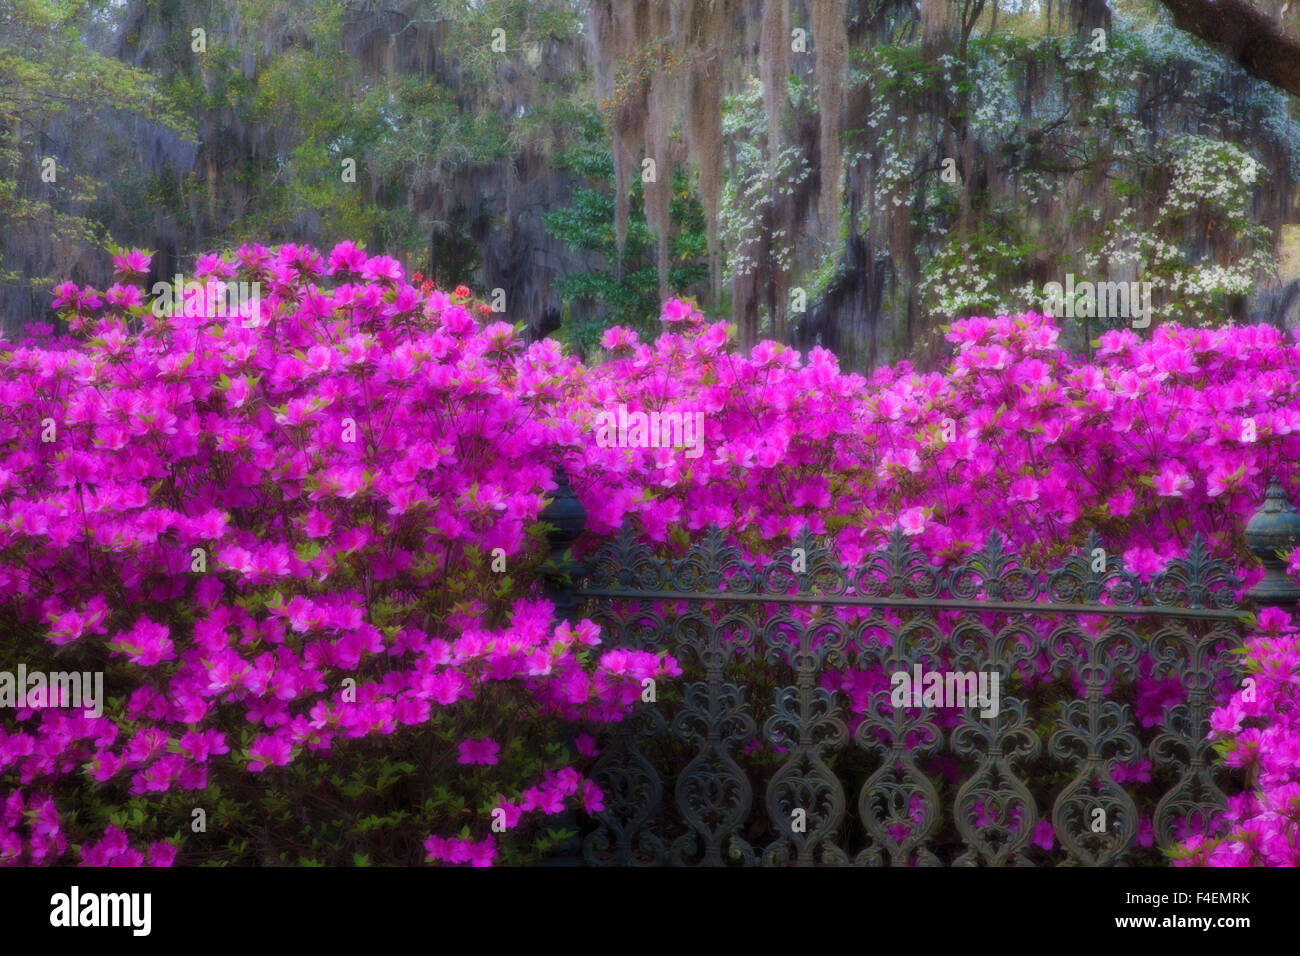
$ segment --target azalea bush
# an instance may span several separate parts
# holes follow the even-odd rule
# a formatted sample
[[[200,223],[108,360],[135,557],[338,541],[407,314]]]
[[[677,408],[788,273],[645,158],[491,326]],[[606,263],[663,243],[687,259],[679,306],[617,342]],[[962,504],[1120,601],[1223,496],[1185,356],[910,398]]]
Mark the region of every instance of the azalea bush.
[[[549,452],[566,426],[546,410],[576,370],[552,342],[523,347],[513,325],[476,321],[467,288],[448,292],[407,282],[396,262],[344,243],[327,257],[293,245],[200,257],[193,287],[170,310],[153,308],[139,284],[149,260],[138,251],[117,256],[118,283],[102,292],[65,283],[54,297],[73,334],[61,339],[47,331],[2,347],[0,431],[0,670],[104,672],[107,699],[102,716],[36,706],[5,711],[0,731],[0,860],[19,863],[168,863],[262,863],[487,862],[535,859],[564,837],[539,825],[563,808],[599,809],[602,797],[575,765],[595,755],[583,723],[618,720],[639,694],[642,678],[672,673],[671,658],[605,649],[591,624],[559,625],[533,582],[542,553],[540,511],[553,484]],[[227,316],[217,280],[261,289]]]
[[[815,348],[807,358],[774,342],[762,343],[746,356],[733,352],[725,325],[711,324],[686,303],[669,302],[663,317],[669,331],[646,344],[630,329],[612,328],[603,339],[611,359],[592,370],[585,390],[569,408],[589,428],[588,415],[624,404],[629,410],[704,412],[707,454],[695,461],[673,449],[603,447],[590,441],[574,449],[572,471],[586,477],[593,528],[608,532],[632,514],[640,531],[680,555],[690,532],[719,524],[751,558],[791,544],[802,527],[827,538],[845,566],[858,566],[896,527],[939,566],[951,568],[997,532],[1029,567],[1057,567],[1096,531],[1104,547],[1144,582],[1186,553],[1195,534],[1242,579],[1238,599],[1263,573],[1245,546],[1243,528],[1260,501],[1266,476],[1276,473],[1293,497],[1300,475],[1299,350],[1272,327],[1231,327],[1212,331],[1160,325],[1146,339],[1127,329],[1102,334],[1091,361],[1063,351],[1052,319],[1033,314],[956,322],[947,332],[955,354],[946,370],[922,375],[903,363],[866,378],[842,373],[830,352]],[[1295,770],[1295,732],[1269,715],[1285,708],[1298,671],[1295,656],[1281,656],[1277,637],[1249,636],[1247,663],[1266,657],[1275,676],[1252,704],[1253,728],[1233,739],[1232,767],[1272,762],[1275,772],[1254,777],[1263,790],[1234,799],[1225,820],[1190,820],[1182,831],[1193,845],[1233,820],[1271,812],[1272,862],[1296,862]],[[1168,709],[1187,700],[1179,675],[1144,653],[1131,680],[1109,684],[1107,695],[1133,707],[1141,729],[1158,728]],[[1006,687],[1040,716],[1084,691],[1079,675],[1056,676],[1042,657],[1035,666],[1022,666]],[[887,713],[889,674],[876,669],[825,672],[824,685],[843,694],[850,732],[873,706]],[[1138,845],[1153,846],[1151,809],[1174,782],[1140,757],[1114,774],[1138,800]],[[1055,770],[1045,762],[1032,769],[1041,807],[1061,785]],[[742,675],[754,698],[770,697],[772,677],[761,669]],[[955,787],[971,769],[933,760],[929,769]],[[1033,841],[1043,852],[1054,848],[1050,823],[1040,822]],[[1239,690],[1226,672],[1213,691],[1220,702]],[[1236,858],[1229,839],[1214,861]],[[888,628],[865,634],[888,646]],[[1053,624],[1042,617],[1033,624],[1044,637]],[[1084,620],[1084,629],[1100,634],[1102,622]],[[1054,726],[1044,715],[1036,726],[1045,735]],[[784,608],[807,623],[812,611]],[[958,717],[940,713],[938,724],[950,727]],[[1275,810],[1280,800],[1292,801],[1287,816]]]
[[[1300,679],[1300,632],[1291,615],[1277,608],[1267,608],[1258,615],[1258,630],[1243,648],[1248,679],[1212,716],[1212,736],[1218,739],[1217,747],[1228,766],[1244,768],[1256,787],[1230,799],[1222,833],[1191,837],[1178,855],[1175,865],[1244,866],[1300,866]],[[1292,553],[1291,572],[1300,571],[1300,549]]]
[[[200,257],[195,286],[164,310],[142,285],[149,257],[121,251],[110,289],[60,285],[54,298],[70,334],[40,328],[0,350],[0,671],[103,671],[108,696],[102,716],[33,706],[0,712],[0,860],[11,863],[518,863],[538,860],[573,832],[561,810],[598,811],[605,798],[588,777],[601,728],[626,716],[649,678],[670,698],[683,665],[664,654],[615,648],[592,622],[559,623],[539,584],[546,530],[541,511],[563,464],[590,516],[579,554],[588,554],[626,520],[669,555],[710,524],[749,554],[772,553],[807,527],[847,565],[858,564],[898,528],[935,563],[952,567],[997,532],[1033,567],[1055,566],[1092,532],[1144,580],[1202,536],[1250,587],[1260,574],[1241,537],[1269,473],[1300,485],[1300,352],[1271,327],[1106,332],[1090,360],[1062,351],[1054,321],[1036,314],[954,322],[948,368],[923,375],[903,362],[867,377],[844,373],[826,349],[804,356],[772,341],[739,353],[730,329],[677,298],[663,305],[663,333],[648,343],[623,327],[605,332],[606,361],[585,367],[548,340],[529,344],[463,288],[442,290],[347,242],[325,255],[295,244]],[[1296,663],[1275,649],[1289,632],[1263,615],[1246,660],[1270,673],[1242,723],[1215,717],[1232,763],[1283,766],[1297,737],[1282,718]],[[597,417],[618,409],[702,414],[702,451],[601,445]],[[1117,688],[1149,729],[1185,697],[1181,683],[1145,655],[1133,680]],[[1221,827],[1276,813],[1286,773],[1261,773],[1211,838],[1229,844]],[[857,724],[875,703],[884,673],[836,669],[823,675]],[[1045,709],[1082,689],[1077,675],[1049,675],[1041,664],[1023,667],[1010,686]],[[218,280],[259,289],[227,316]],[[1164,785],[1141,760],[1119,772],[1156,795]],[[1204,860],[1212,855],[1199,823],[1187,833]],[[756,692],[781,678],[760,668],[749,676]],[[1282,815],[1274,830],[1294,845],[1295,818]],[[782,756],[761,747],[746,759],[770,767]],[[1241,686],[1214,688],[1226,708]]]
[[[947,369],[922,375],[904,362],[866,377],[842,373],[832,353],[817,347],[806,357],[775,342],[760,343],[747,356],[734,353],[725,323],[708,323],[686,303],[669,302],[665,310],[666,333],[645,344],[631,330],[615,328],[604,335],[611,359],[587,371],[585,387],[566,407],[585,433],[594,432],[594,414],[625,403],[629,410],[699,410],[705,414],[707,455],[694,460],[672,449],[600,447],[587,433],[573,443],[570,472],[583,478],[592,529],[606,533],[632,512],[651,538],[665,542],[674,528],[693,531],[714,523],[752,541],[790,541],[803,527],[828,536],[845,561],[856,562],[898,525],[925,550],[942,560],[968,555],[994,529],[1028,556],[1056,559],[1074,551],[1093,529],[1137,572],[1148,576],[1185,551],[1193,535],[1203,534],[1217,554],[1234,556],[1242,571],[1257,574],[1240,532],[1261,499],[1266,473],[1276,472],[1290,491],[1300,478],[1300,351],[1268,325],[1207,330],[1157,325],[1148,339],[1126,329],[1104,333],[1091,362],[1060,349],[1055,321],[1037,314],[955,322],[946,335],[956,351]]]

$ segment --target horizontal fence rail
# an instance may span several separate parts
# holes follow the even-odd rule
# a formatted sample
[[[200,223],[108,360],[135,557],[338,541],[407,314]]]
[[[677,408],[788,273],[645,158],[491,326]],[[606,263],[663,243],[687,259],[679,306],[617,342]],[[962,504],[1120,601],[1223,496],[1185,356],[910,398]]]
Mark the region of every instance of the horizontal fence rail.
[[[1183,557],[1144,584],[1093,536],[1080,554],[1045,572],[1026,567],[996,534],[955,568],[939,570],[900,533],[856,568],[845,568],[809,534],[769,558],[749,559],[714,528],[681,555],[662,557],[626,527],[585,565],[566,566],[578,583],[569,608],[601,624],[606,645],[669,651],[685,672],[607,736],[593,773],[607,801],[581,842],[587,865],[1060,865],[1157,864],[1184,835],[1202,833],[1242,783],[1215,763],[1207,732],[1215,695],[1236,682],[1235,656],[1248,614],[1233,602],[1240,583],[1197,537]],[[998,674],[998,706],[929,706],[899,690],[908,705],[894,706],[896,674],[918,677],[936,670],[960,690]]]

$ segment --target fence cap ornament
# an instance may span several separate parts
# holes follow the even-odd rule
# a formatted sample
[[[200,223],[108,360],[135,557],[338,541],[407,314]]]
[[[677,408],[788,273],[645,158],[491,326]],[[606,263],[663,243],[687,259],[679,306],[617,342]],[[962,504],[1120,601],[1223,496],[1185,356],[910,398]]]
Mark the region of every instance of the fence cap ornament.
[[[541,569],[548,597],[552,600],[558,618],[574,624],[577,620],[577,608],[574,581],[585,572],[584,566],[573,558],[572,547],[586,528],[587,512],[571,485],[563,466],[557,466],[553,473],[557,487],[540,514],[541,520],[551,526],[546,536],[551,553]]]
[[[1249,549],[1263,564],[1266,570],[1265,577],[1248,592],[1249,597],[1264,606],[1293,605],[1300,601],[1300,587],[1285,574],[1286,563],[1277,553],[1300,546],[1300,515],[1289,500],[1279,478],[1274,474],[1270,478],[1262,503],[1245,527],[1245,536]]]
[[[555,527],[559,533],[551,537],[559,539],[559,543],[566,547],[572,544],[585,528],[587,513],[572,487],[568,476],[563,467],[559,466],[553,471],[557,487],[546,506],[540,511],[540,518]]]

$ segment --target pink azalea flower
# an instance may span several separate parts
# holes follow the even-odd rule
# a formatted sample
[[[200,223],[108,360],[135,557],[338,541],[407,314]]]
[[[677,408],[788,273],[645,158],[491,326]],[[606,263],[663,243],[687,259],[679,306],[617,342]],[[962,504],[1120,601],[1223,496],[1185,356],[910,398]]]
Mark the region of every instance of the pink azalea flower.
[[[928,509],[920,506],[916,506],[902,510],[898,516],[898,524],[904,534],[910,537],[914,537],[922,533],[926,528],[929,522]]]
[[[1174,464],[1164,466],[1155,477],[1153,483],[1156,494],[1161,497],[1183,497],[1184,490],[1192,488],[1193,482],[1189,475],[1179,466]]]
[[[498,763],[499,744],[490,738],[479,740],[467,739],[458,743],[459,756],[458,763],[465,764],[494,765]]]
[[[671,324],[691,321],[695,309],[689,303],[677,298],[671,298],[664,303],[660,318],[662,322]]]
[[[1035,827],[1031,842],[1046,851],[1051,851],[1055,846],[1054,830],[1051,821],[1047,820],[1040,820]]]

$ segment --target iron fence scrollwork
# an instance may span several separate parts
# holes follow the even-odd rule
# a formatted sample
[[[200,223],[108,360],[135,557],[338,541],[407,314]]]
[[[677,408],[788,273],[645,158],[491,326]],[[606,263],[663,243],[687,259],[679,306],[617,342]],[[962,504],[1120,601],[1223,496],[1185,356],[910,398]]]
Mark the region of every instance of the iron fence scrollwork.
[[[1029,568],[996,532],[955,568],[937,567],[897,529],[881,549],[848,568],[810,534],[770,557],[748,557],[720,531],[712,528],[680,554],[663,556],[626,527],[591,558],[573,596],[577,609],[601,625],[606,645],[669,651],[685,669],[680,680],[609,733],[592,772],[606,799],[582,840],[587,865],[1110,865],[1162,861],[1159,851],[1204,828],[1242,783],[1216,762],[1206,734],[1216,695],[1238,679],[1232,647],[1239,644],[1247,615],[1233,600],[1240,583],[1198,536],[1184,556],[1145,582],[1092,534],[1079,552],[1049,571]],[[895,674],[920,674],[927,669],[960,676],[997,673],[1002,693],[996,708],[895,705]],[[1257,553],[1300,528],[1269,489],[1270,521]],[[1287,599],[1272,576],[1263,603]]]

